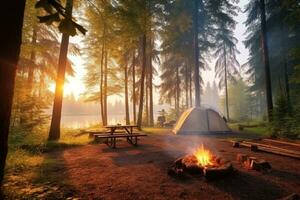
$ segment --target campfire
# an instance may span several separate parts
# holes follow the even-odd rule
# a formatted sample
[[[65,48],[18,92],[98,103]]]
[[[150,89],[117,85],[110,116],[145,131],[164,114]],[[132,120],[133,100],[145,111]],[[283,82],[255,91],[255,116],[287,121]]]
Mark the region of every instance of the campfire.
[[[203,145],[201,145],[201,147],[197,149],[193,156],[196,158],[197,162],[198,165],[204,167],[208,166],[213,165],[213,156],[210,151],[205,149]]]
[[[194,151],[191,155],[187,155],[176,160],[169,170],[168,173],[169,175],[179,177],[184,177],[192,175],[199,175],[203,176],[208,180],[222,177],[226,176],[232,172],[233,170],[232,164],[228,161],[220,157],[215,156],[211,151],[207,149],[202,145]]]

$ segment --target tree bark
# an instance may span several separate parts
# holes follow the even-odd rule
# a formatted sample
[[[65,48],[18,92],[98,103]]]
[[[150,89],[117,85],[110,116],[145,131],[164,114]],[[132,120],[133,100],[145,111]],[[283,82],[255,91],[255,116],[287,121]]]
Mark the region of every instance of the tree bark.
[[[288,68],[287,59],[285,55],[284,56],[284,75],[285,85],[286,93],[287,101],[289,105],[290,106],[291,106],[290,91],[289,81]]]
[[[30,93],[31,96],[33,86],[34,72],[34,66],[29,66],[28,76],[27,81],[28,86],[28,90]],[[34,26],[33,31],[31,44],[34,48],[35,43],[36,45],[37,35],[37,26]],[[36,55],[35,51],[36,50],[32,49],[30,57],[31,62],[34,63],[35,63]]]
[[[188,67],[186,63],[185,68],[185,108],[188,109],[189,105],[188,88],[189,85],[188,80]]]
[[[103,90],[104,86],[103,88],[104,71],[104,65],[103,67],[104,61],[105,45],[104,39],[102,42],[101,56],[100,67],[100,83],[99,87],[100,97],[100,104],[101,114],[102,124],[103,126],[107,125],[105,123],[104,104],[103,95]],[[103,30],[103,36],[105,31],[106,30]]]
[[[145,98],[145,122],[144,120],[145,124],[143,125],[148,126],[149,124],[149,92],[148,94],[149,90],[149,75],[147,71],[146,74],[147,76],[145,86],[146,87],[145,90],[146,88],[145,95],[146,95]]]
[[[190,67],[189,74],[190,72],[189,79],[189,93],[190,103],[190,107],[193,107],[193,100],[192,95],[193,97],[192,90],[192,70]]]
[[[179,117],[180,103],[180,87],[179,72],[179,67],[177,67],[176,70],[176,103],[175,107],[176,111],[176,115],[177,119]]]
[[[146,48],[147,44],[146,39],[146,34],[145,32],[142,36],[142,69],[141,73],[140,90],[139,104],[138,117],[137,125],[141,130],[142,120],[143,111],[144,95],[144,84],[145,80],[146,64]]]
[[[124,67],[124,71],[125,79],[124,78],[125,86],[125,109],[126,121],[126,125],[129,125],[130,124],[129,109],[128,91],[128,71],[127,62]]]
[[[136,123],[136,95],[135,88],[136,90],[135,79],[135,49],[134,51],[132,61],[132,102],[133,106],[132,104],[133,108],[133,119],[135,125]]]
[[[224,61],[224,71],[225,87],[225,99],[226,107],[227,121],[229,121],[230,120],[229,115],[229,110],[228,95],[228,90],[227,75],[227,61],[226,56],[227,52],[226,54],[226,48],[224,44],[224,56],[225,54]]]
[[[262,41],[263,58],[264,66],[265,79],[266,95],[267,103],[268,119],[270,123],[272,120],[273,105],[272,94],[271,76],[270,73],[269,54],[268,43],[267,32],[266,17],[265,6],[265,2],[264,0],[260,0],[261,19],[261,23]]]
[[[10,120],[13,101],[13,96],[15,83],[15,79],[17,67],[17,63],[19,58],[20,48],[22,40],[22,32],[23,20],[25,5],[25,0],[11,0],[2,2],[0,16],[2,26],[4,27],[1,32],[0,39],[1,43],[0,50],[0,89],[1,93],[0,104],[0,194],[0,198],[2,198],[2,186],[4,175],[4,171],[8,148],[8,137],[10,124]]]
[[[52,116],[49,134],[48,140],[58,140],[60,137],[60,129],[61,115],[62,107],[63,95],[65,76],[67,58],[69,41],[69,35],[65,33],[62,36],[60,51],[57,76],[56,82],[56,86],[54,102]],[[66,13],[70,18],[72,17],[73,1],[74,0],[67,0],[66,5]]]
[[[153,102],[153,72],[152,57],[152,53],[150,53],[149,70],[149,119],[150,117],[149,122],[149,124],[152,128],[154,125],[154,119]],[[151,52],[152,50],[152,44],[151,46]]]
[[[199,4],[198,0],[194,0],[194,14],[193,18],[194,24],[194,74],[195,94],[195,105],[196,107],[200,107],[200,87],[199,66],[200,68],[199,59],[199,45],[198,36],[199,31],[198,24],[199,26],[198,20]]]
[[[107,61],[108,57],[108,52],[106,51],[108,51],[106,48],[105,53],[104,70],[104,80],[103,97],[103,102],[104,118],[104,124],[107,125],[108,123],[107,105],[107,84],[108,68],[108,59]]]
[[[45,75],[43,70],[41,70],[40,73],[39,88],[39,93],[38,94],[40,99],[42,96],[45,83]]]
[[[283,58],[283,68],[284,78],[285,88],[286,96],[289,107],[291,106],[290,95],[289,77],[288,72],[288,61],[286,52],[288,52],[285,47],[285,40],[286,42],[288,38],[286,38],[288,34],[285,30],[284,27],[283,23],[281,22],[280,32],[281,32],[282,37],[280,38],[281,48],[281,54]]]

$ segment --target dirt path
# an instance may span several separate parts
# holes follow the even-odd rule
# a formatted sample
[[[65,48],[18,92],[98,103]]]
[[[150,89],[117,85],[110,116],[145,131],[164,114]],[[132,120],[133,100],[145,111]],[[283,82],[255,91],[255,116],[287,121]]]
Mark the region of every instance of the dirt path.
[[[65,166],[60,169],[58,173],[71,184],[74,189],[74,196],[84,199],[108,199],[115,200],[128,199],[132,200],[145,199],[235,199],[277,199],[294,192],[300,193],[300,161],[264,153],[255,153],[251,152],[247,149],[233,149],[230,144],[214,137],[182,136],[170,135],[165,136],[159,135],[152,135],[142,139],[140,147],[133,147],[124,142],[118,142],[118,149],[110,149],[105,144],[91,145],[71,149],[49,155],[58,160],[59,164]],[[167,170],[170,165],[176,158],[189,152],[192,148],[197,146],[202,143],[209,148],[215,153],[222,156],[232,161],[238,173],[225,179],[212,182],[208,182],[203,179],[195,178],[183,181],[172,178],[167,175]],[[236,153],[247,153],[265,159],[270,162],[273,168],[271,172],[264,174],[258,172],[243,170],[236,161]]]

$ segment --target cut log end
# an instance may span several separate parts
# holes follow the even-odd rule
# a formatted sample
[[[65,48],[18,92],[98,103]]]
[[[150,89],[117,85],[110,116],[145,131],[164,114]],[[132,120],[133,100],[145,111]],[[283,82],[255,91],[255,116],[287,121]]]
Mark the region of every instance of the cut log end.
[[[237,160],[244,168],[252,170],[261,171],[266,171],[271,170],[272,167],[271,167],[270,163],[262,159],[257,159],[259,158],[249,156],[245,154],[237,154]]]
[[[251,165],[250,165],[253,170],[260,171],[264,171],[271,170],[271,165],[267,162],[264,160],[252,160],[251,163]]]
[[[251,145],[250,148],[251,151],[258,151],[258,146],[256,145]]]
[[[247,162],[247,160],[249,156],[246,154],[237,154],[237,161],[240,163],[244,163],[246,160]]]
[[[234,142],[233,140],[232,145],[234,148],[239,148],[240,147],[240,143],[235,141]]]

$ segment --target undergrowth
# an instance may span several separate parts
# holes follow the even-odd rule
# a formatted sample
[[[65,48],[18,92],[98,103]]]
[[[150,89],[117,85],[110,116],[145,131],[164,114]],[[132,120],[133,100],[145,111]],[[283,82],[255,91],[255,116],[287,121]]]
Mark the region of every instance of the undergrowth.
[[[86,134],[79,134],[79,130],[67,129],[63,129],[61,132],[61,137],[59,141],[47,141],[48,131],[46,128],[38,128],[31,132],[25,132],[19,129],[13,128],[9,136],[9,149],[6,164],[6,175],[4,185],[4,192],[7,199],[34,199],[38,196],[41,198],[49,198],[53,192],[57,192],[55,188],[58,186],[49,184],[48,181],[51,177],[47,175],[49,171],[55,169],[56,161],[50,158],[48,152],[58,152],[68,148],[89,144],[91,141]],[[33,181],[38,180],[40,181]]]

